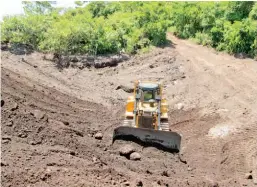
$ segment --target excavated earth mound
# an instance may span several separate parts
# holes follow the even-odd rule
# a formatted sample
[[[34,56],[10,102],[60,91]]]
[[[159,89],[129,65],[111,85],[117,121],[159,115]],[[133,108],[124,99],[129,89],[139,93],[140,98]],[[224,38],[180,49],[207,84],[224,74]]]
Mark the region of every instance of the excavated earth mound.
[[[118,63],[113,67],[80,67],[57,68],[55,63],[46,59],[44,54],[35,52],[25,55],[16,55],[6,51],[2,51],[1,84],[1,148],[1,178],[3,187],[30,186],[93,186],[214,186],[252,186],[257,185],[257,74],[257,62],[250,59],[237,59],[228,55],[215,52],[209,49],[169,36],[174,44],[161,48],[157,48],[146,54],[133,56],[129,59]],[[113,129],[121,124],[126,100],[133,88],[133,81],[139,79],[155,80],[163,83],[165,95],[169,103],[170,129],[182,135],[182,148],[180,154],[168,153],[153,147],[145,147],[129,141],[116,141],[112,146],[112,135]],[[131,149],[132,156],[122,156],[119,151],[126,146]]]

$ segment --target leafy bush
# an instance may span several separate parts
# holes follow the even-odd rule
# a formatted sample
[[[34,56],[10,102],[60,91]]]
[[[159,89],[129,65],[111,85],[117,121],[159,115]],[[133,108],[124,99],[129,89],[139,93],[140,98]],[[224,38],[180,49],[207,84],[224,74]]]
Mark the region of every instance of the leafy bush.
[[[110,15],[117,11],[119,11],[121,8],[121,4],[119,3],[114,2],[110,4],[108,4],[105,2],[93,2],[89,4],[87,8],[88,8],[88,10],[92,13],[93,17],[97,17],[104,16],[106,18],[107,18],[109,14]]]
[[[224,20],[216,20],[214,23],[214,24],[210,31],[210,34],[212,42],[211,44],[213,47],[217,47],[220,43],[222,43],[224,39],[223,35],[224,29]]]
[[[195,36],[195,38],[197,42],[197,43],[201,44],[205,46],[209,46],[213,43],[212,42],[211,38],[208,34],[204,33],[197,32]]]
[[[41,40],[43,40],[43,34],[50,25],[53,20],[52,18],[47,16],[41,15],[35,15],[31,16],[23,16],[5,17],[3,21],[5,23],[1,25],[1,29],[2,41],[14,43],[20,43],[29,45],[36,49],[37,49],[38,45]]]
[[[231,53],[245,53],[253,57],[256,53],[256,39],[257,35],[256,30],[257,6],[256,2],[243,1],[241,2],[197,2],[199,3],[186,2],[172,3],[173,8],[171,13],[173,21],[172,21],[170,29],[179,37],[184,38],[189,38],[203,45],[209,45],[216,48],[218,50],[225,50]]]
[[[252,55],[254,54],[255,46],[254,41],[256,40],[257,32],[257,24],[250,21],[249,19],[246,19],[241,22],[239,21],[235,21],[234,24],[233,24],[226,22],[225,26],[224,37],[224,43],[226,47],[225,49],[230,53],[240,53],[244,52],[244,53]]]
[[[229,2],[225,15],[226,19],[232,22],[237,21],[239,21],[245,18],[247,18],[254,4],[254,2],[252,1],[241,1],[237,2]]]
[[[81,3],[77,3],[78,8],[60,9],[52,8],[49,2],[24,2],[26,15],[5,17],[1,26],[1,36],[3,42],[18,43],[29,45],[37,50],[67,54],[83,54],[88,53],[93,54],[116,53],[121,51],[125,51],[129,53],[135,53],[141,50],[147,50],[151,46],[157,46],[165,44],[167,30],[184,39],[192,38],[200,44],[211,46],[219,50],[225,50],[231,53],[238,53],[243,52],[252,56],[256,55],[256,40],[257,2],[241,1],[243,2],[93,2],[84,7]]]
[[[252,8],[251,12],[249,13],[249,17],[254,20],[257,20],[257,4],[256,1]]]
[[[199,30],[200,30],[200,25],[199,8],[199,4],[195,3],[190,3],[187,2],[183,3],[175,3],[173,6],[172,16],[173,22],[173,26],[175,26],[177,31],[175,34],[182,38],[185,38],[194,37],[196,32]]]

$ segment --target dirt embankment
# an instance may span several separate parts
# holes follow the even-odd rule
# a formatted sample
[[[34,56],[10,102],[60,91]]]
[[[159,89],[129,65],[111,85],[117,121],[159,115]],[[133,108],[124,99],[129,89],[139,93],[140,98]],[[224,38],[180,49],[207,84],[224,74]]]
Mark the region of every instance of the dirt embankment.
[[[35,53],[24,56],[14,55],[6,51],[2,51],[2,63],[1,74],[3,107],[1,107],[2,121],[1,131],[2,135],[1,141],[2,147],[1,163],[2,173],[2,186],[254,186],[257,176],[257,144],[256,140],[257,132],[257,65],[255,61],[249,59],[239,60],[224,54],[218,54],[209,49],[169,36],[174,43],[164,48],[157,48],[147,54],[135,56],[123,63],[118,63],[115,67],[95,68],[70,68],[59,70],[51,61],[45,60],[43,54]],[[170,128],[182,135],[182,156],[167,153],[152,147],[143,147],[131,142],[118,141],[111,145],[113,129],[121,123],[125,101],[136,79],[146,79],[161,81],[165,86],[164,92],[170,106]],[[139,159],[132,160],[120,155],[119,150],[129,143],[139,155]]]

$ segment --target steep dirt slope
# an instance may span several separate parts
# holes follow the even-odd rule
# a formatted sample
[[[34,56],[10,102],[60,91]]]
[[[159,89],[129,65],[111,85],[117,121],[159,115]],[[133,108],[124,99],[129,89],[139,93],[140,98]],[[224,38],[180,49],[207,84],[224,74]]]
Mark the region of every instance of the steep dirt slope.
[[[4,105],[1,109],[2,153],[1,157],[2,179],[2,186],[134,186],[138,185],[149,186],[238,186],[246,185],[254,186],[254,179],[245,179],[245,174],[250,172],[256,180],[257,138],[257,66],[256,61],[247,59],[241,60],[222,54],[217,54],[212,50],[169,36],[174,43],[164,48],[156,48],[148,54],[138,55],[115,67],[99,69],[66,69],[59,71],[51,61],[43,60],[43,54],[35,53],[25,56],[17,56],[7,52],[2,52],[1,85]],[[179,133],[183,136],[182,148],[183,160],[179,159],[178,155],[164,152],[155,148],[141,146],[131,142],[118,141],[111,145],[113,129],[120,124],[124,110],[125,99],[131,94],[116,88],[121,85],[131,88],[135,79],[146,79],[161,81],[165,86],[164,90],[170,106],[170,128]],[[141,156],[141,161],[132,161],[119,155],[119,149],[126,144],[132,144]],[[98,140],[93,137],[96,132],[100,132],[104,135],[102,140]]]

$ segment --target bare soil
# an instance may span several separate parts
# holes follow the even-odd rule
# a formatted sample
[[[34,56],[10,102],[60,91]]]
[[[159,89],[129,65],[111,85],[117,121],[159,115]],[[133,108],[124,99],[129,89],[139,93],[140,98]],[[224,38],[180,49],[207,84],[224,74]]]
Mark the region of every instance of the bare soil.
[[[1,109],[1,178],[3,187],[30,186],[88,186],[214,186],[253,186],[257,179],[257,62],[250,59],[238,59],[189,42],[181,40],[169,35],[173,43],[163,48],[156,48],[147,54],[137,55],[125,62],[119,63],[116,67],[94,68],[68,68],[61,70],[55,67],[54,63],[45,59],[45,55],[35,52],[28,55],[14,55],[7,51],[2,51],[1,84],[3,105]],[[133,81],[138,79],[143,80],[156,80],[162,82],[165,86],[164,92],[169,104],[170,128],[182,135],[182,149],[180,155],[168,153],[153,147],[143,147],[132,142],[116,141],[112,146],[112,135],[113,129],[121,124],[125,108],[125,102],[133,85]],[[119,154],[120,148],[130,143],[141,156],[141,160],[133,161]],[[94,137],[97,132],[104,134],[102,140]]]

